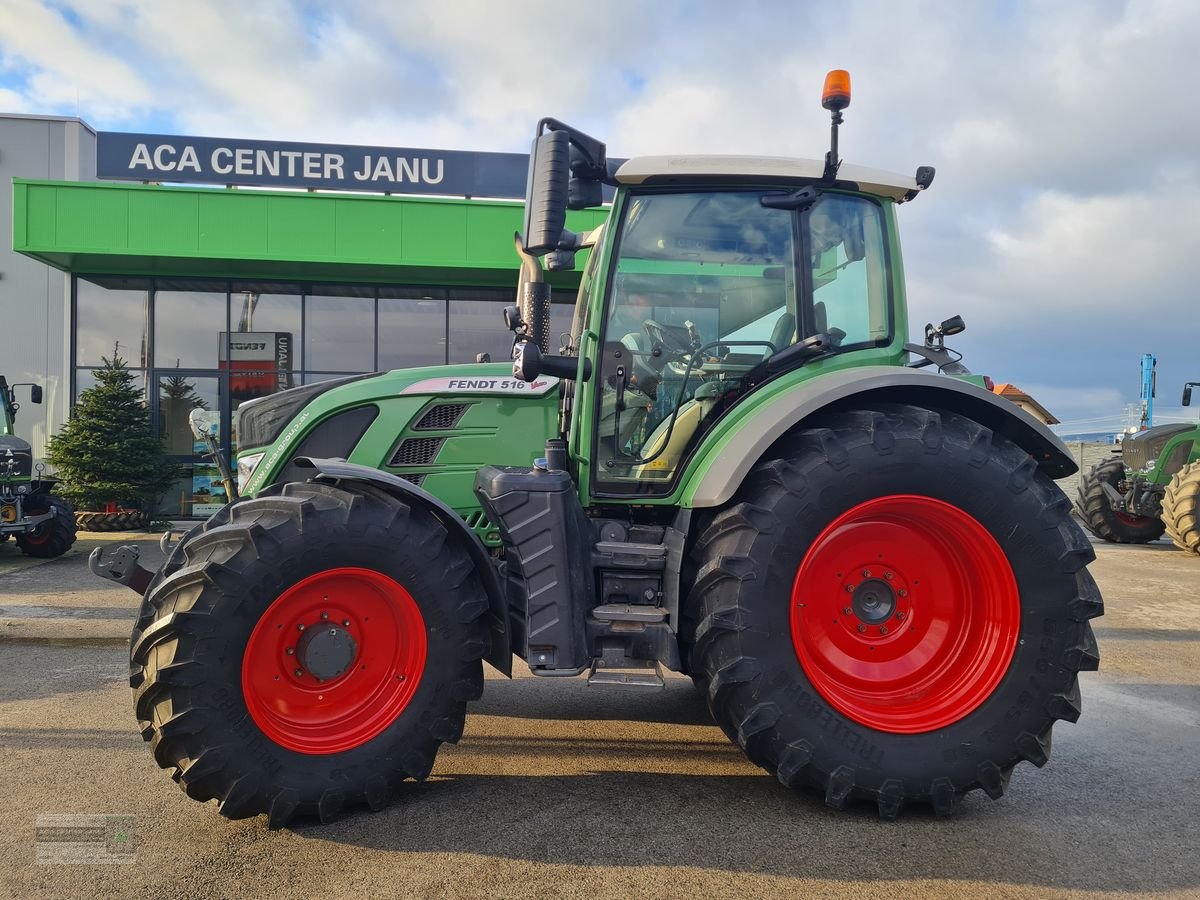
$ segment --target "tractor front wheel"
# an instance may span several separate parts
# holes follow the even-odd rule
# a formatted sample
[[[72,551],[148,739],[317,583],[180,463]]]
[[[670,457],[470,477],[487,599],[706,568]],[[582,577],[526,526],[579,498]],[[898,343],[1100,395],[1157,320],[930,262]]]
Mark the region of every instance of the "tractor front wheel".
[[[1157,516],[1139,516],[1114,509],[1104,486],[1108,485],[1123,495],[1126,476],[1125,466],[1120,458],[1114,458],[1097,464],[1085,475],[1081,477],[1078,492],[1077,507],[1081,518],[1091,532],[1105,541],[1119,543],[1147,543],[1161,537],[1165,529],[1163,521]]]
[[[1102,613],[1102,601],[1086,567],[1095,554],[1070,515],[1070,502],[1022,449],[977,423],[956,415],[907,406],[882,407],[835,414],[783,444],[779,457],[759,463],[731,506],[715,516],[693,549],[698,572],[689,600],[699,608],[690,664],[707,686],[710,709],[719,725],[757,763],[790,787],[815,789],[836,809],[856,799],[874,802],[883,818],[895,817],[906,803],[930,804],[939,814],[950,813],[958,797],[979,787],[995,799],[1003,794],[1016,762],[1046,763],[1054,720],[1076,721],[1080,711],[1077,671],[1097,668],[1099,654],[1088,620]]]
[[[28,501],[28,513],[35,515],[53,512],[54,516],[28,532],[17,535],[15,539],[18,546],[24,554],[38,558],[55,558],[61,556],[71,548],[76,540],[75,512],[72,506],[64,500],[50,495],[36,495]]]
[[[430,514],[364,484],[291,483],[227,507],[225,522],[194,535],[181,548],[182,564],[150,589],[130,653],[136,712],[156,759],[194,800],[218,799],[220,813],[233,819],[267,813],[269,827],[279,827],[297,816],[315,816],[325,823],[353,805],[381,809],[405,778],[423,779],[430,773],[439,744],[461,737],[466,702],[482,696],[482,659],[489,646],[486,593],[469,555]]]
[[[1200,463],[1194,463],[1185,467],[1174,475],[1165,491],[1162,518],[1167,535],[1178,548],[1200,556]]]

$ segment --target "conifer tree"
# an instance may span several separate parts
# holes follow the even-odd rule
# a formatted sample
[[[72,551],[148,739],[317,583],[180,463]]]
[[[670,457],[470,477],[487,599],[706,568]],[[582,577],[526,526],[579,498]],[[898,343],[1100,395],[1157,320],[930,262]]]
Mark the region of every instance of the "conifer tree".
[[[152,432],[149,413],[125,361],[115,354],[110,358],[101,357],[105,367],[96,371],[96,385],[82,392],[69,420],[49,442],[47,459],[56,469],[61,481],[55,492],[74,503],[78,509],[102,509],[107,503],[150,508],[178,475],[177,468],[167,458],[163,441]]]

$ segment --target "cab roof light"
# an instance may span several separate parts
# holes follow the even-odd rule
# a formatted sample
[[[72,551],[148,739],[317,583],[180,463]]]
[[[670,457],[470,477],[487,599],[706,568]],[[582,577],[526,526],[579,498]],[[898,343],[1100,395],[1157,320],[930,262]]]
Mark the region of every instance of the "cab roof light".
[[[851,85],[849,72],[841,69],[836,69],[828,72],[825,79],[822,97],[822,107],[835,112],[845,109],[850,105],[851,95]]]
[[[838,155],[838,127],[843,121],[842,111],[850,104],[850,76],[847,70],[835,69],[827,73],[822,96],[822,106],[831,112],[831,128],[830,149],[826,155],[822,180],[831,183],[836,180],[841,161]]]

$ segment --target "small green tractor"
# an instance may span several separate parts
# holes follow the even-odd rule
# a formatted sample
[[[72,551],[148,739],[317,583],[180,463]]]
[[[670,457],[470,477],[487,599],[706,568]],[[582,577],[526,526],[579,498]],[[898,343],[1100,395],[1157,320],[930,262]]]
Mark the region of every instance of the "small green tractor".
[[[516,305],[504,313],[514,337],[513,362],[375,373],[296,388],[241,405],[237,415],[239,497],[173,545],[157,573],[141,568],[129,550],[92,568],[145,594],[131,642],[131,685],[142,734],[185,793],[234,819],[264,813],[271,828],[304,816],[328,821],[350,806],[384,807],[406,780],[429,776],[439,745],[462,737],[466,708],[484,692],[483,662],[510,676],[515,654],[540,678],[585,676],[592,685],[648,690],[663,686],[663,669],[690,675],[724,733],[785,787],[814,792],[835,809],[866,802],[888,819],[914,804],[945,814],[975,788],[1000,798],[1018,762],[1046,763],[1055,721],[1080,716],[1079,672],[1099,665],[1090,619],[1103,613],[1101,596],[1086,567],[1095,555],[1054,480],[1077,470],[1067,448],[1041,424],[970,377],[943,341],[964,328],[957,316],[927,330],[924,344],[910,344],[896,212],[932,183],[931,167],[907,176],[839,164],[836,132],[849,98],[848,76],[837,72],[822,101],[833,117],[831,148],[823,161],[754,157],[662,156],[609,164],[603,144],[553,118],[540,121],[531,154]],[[570,330],[551,353],[547,271],[568,266],[589,251]],[[616,189],[607,223],[583,236],[565,230],[567,210],[599,206],[605,184]]]
[[[1166,535],[1181,549],[1200,556],[1200,424],[1176,423],[1152,427],[1125,437],[1114,452],[1119,454],[1094,466],[1079,482],[1077,505],[1080,516],[1090,531],[1103,540],[1119,543],[1147,543]],[[1182,400],[1184,407],[1191,404],[1192,388],[1200,382],[1190,382],[1184,385]]]
[[[15,415],[19,407],[15,393],[16,387],[29,386],[31,403],[40,404],[43,397],[42,386],[34,384],[9,384],[4,376],[0,375],[0,542],[13,538],[22,552],[32,557],[49,558],[61,556],[74,544],[76,536],[75,515],[70,504],[52,494],[56,479],[43,475],[44,467],[40,462],[34,467],[31,444],[15,434]]]

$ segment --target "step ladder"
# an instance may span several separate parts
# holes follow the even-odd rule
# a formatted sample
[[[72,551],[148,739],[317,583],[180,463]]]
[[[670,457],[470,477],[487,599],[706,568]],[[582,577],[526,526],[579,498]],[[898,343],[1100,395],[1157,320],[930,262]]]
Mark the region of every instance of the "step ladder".
[[[662,688],[666,685],[661,666],[657,660],[639,660],[629,659],[621,646],[605,646],[603,656],[593,660],[587,679],[588,685],[621,686],[640,688]],[[625,604],[605,604],[592,609],[591,618],[609,625],[615,634],[623,630],[636,631],[644,629],[646,625],[659,623],[666,620],[669,611],[659,607]]]

